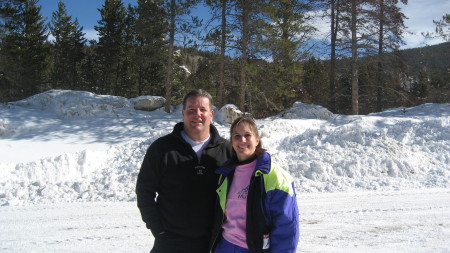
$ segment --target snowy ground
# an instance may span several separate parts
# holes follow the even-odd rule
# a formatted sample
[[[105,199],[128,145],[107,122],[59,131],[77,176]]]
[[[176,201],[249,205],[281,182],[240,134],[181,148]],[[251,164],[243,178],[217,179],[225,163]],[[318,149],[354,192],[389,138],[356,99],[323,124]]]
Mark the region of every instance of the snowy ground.
[[[299,195],[299,207],[302,213],[301,226],[302,235],[297,252],[406,252],[450,252],[450,189],[434,189],[387,192],[304,193]],[[9,206],[0,208],[0,223],[3,227],[0,231],[0,252],[149,252],[153,242],[153,236],[143,225],[135,202],[88,202],[86,203],[73,203],[24,206]]]
[[[301,239],[298,252],[450,252],[450,104],[427,104],[411,108],[394,108],[381,113],[362,116],[335,115],[322,107],[296,103],[292,108],[275,117],[257,120],[263,143],[273,155],[274,160],[289,171],[296,179],[299,206],[301,213]],[[141,221],[135,202],[134,186],[141,162],[148,145],[157,138],[170,132],[174,124],[182,119],[178,108],[171,115],[159,110],[148,112],[134,110],[132,100],[119,97],[96,95],[88,92],[52,90],[18,102],[0,105],[0,245],[0,252],[149,252],[153,239]],[[227,138],[229,125],[221,121],[221,112],[216,110],[215,124],[223,136]]]

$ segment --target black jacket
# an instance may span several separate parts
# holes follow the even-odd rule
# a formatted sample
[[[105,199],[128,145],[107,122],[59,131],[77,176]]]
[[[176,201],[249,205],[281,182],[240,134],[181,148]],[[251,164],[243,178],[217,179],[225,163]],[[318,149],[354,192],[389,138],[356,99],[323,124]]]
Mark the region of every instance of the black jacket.
[[[203,151],[200,162],[190,145],[180,136],[183,129],[183,123],[178,123],[174,128],[173,132],[154,141],[149,147],[145,156],[138,176],[136,188],[137,202],[142,218],[155,237],[161,232],[169,232],[187,238],[199,238],[211,235],[213,208],[215,200],[215,192],[218,176],[214,171],[227,160],[231,157],[231,144],[220,136],[217,130],[212,124],[210,131],[211,138],[209,143]]]

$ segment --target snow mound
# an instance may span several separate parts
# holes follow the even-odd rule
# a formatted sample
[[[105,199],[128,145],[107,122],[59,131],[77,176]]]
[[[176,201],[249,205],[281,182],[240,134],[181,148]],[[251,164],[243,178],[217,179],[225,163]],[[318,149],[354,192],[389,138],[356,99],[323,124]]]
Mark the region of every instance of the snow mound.
[[[23,205],[48,202],[135,201],[135,184],[142,160],[149,145],[158,138],[171,132],[175,124],[181,121],[181,106],[174,107],[172,113],[165,113],[162,109],[151,111],[135,110],[129,99],[114,96],[96,95],[90,92],[53,90],[13,103],[0,106],[0,183],[0,205]],[[333,115],[325,107],[295,103],[292,108],[274,117],[256,120],[261,136],[263,145],[272,155],[273,161],[288,171],[295,178],[297,190],[303,192],[377,191],[430,188],[450,188],[450,104],[429,104],[408,108],[394,108],[368,115]],[[214,124],[223,138],[229,139],[229,124]],[[215,120],[223,118],[222,112],[216,110]],[[237,108],[229,104],[226,108]]]
[[[225,124],[225,125],[233,123],[235,119],[244,115],[250,115],[249,113],[245,113],[241,111],[240,111],[238,107],[232,104],[225,104],[220,110],[214,109],[215,113],[214,118],[215,121],[221,124]]]
[[[134,113],[131,102],[127,98],[115,96],[99,95],[85,91],[61,90],[49,90],[49,91],[35,95],[29,98],[13,103],[12,104],[24,107],[34,108],[55,113],[58,117],[67,119],[72,118],[85,118],[95,116],[100,116],[126,114],[130,114]]]
[[[396,108],[385,109],[383,112],[368,114],[372,116],[395,117],[439,117],[450,116],[450,104],[442,104],[438,106],[435,104],[428,103],[408,108],[406,107]]]
[[[326,120],[334,118],[334,114],[324,107],[317,105],[308,104],[299,102],[295,102],[291,108],[280,113],[278,115],[279,118],[288,119],[322,119]]]

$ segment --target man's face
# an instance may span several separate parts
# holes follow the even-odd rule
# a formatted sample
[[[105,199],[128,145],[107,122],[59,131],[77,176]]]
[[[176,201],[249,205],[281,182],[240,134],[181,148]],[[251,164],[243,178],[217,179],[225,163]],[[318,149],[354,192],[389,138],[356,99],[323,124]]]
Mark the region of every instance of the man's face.
[[[201,97],[192,97],[187,99],[185,109],[182,110],[182,116],[184,124],[184,130],[189,137],[195,141],[201,141],[205,139],[209,136],[210,126],[213,118],[214,112],[211,108],[210,102],[208,98],[199,96]]]

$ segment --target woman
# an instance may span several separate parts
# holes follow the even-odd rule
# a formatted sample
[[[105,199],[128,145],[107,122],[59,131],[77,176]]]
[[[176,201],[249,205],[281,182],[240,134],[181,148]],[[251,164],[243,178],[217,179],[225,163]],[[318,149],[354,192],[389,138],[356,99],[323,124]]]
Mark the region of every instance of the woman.
[[[249,117],[244,116],[235,120],[230,129],[230,141],[233,148],[233,158],[216,171],[220,176],[217,192],[218,196],[211,248],[211,252],[217,253],[240,252],[295,252],[299,238],[299,216],[293,179],[287,172],[272,164],[270,156],[262,146],[255,121]]]

